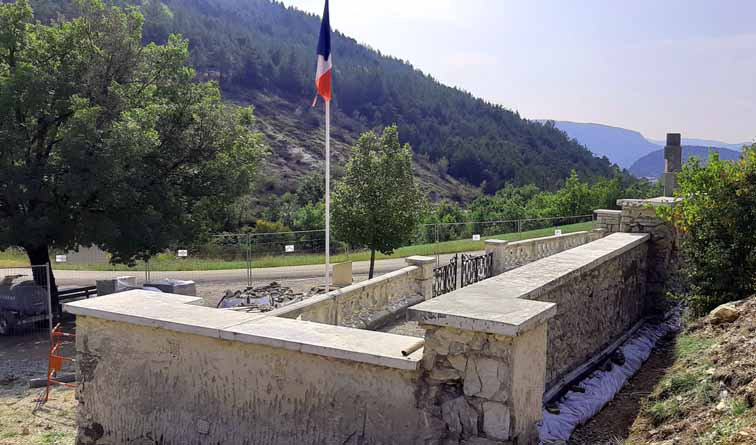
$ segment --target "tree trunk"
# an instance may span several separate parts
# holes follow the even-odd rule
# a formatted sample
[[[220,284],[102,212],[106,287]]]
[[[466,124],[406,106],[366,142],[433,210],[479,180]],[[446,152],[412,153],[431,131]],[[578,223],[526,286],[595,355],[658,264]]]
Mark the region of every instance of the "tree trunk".
[[[371,248],[371,254],[369,272],[369,279],[372,279],[374,274],[375,253],[375,249]]]
[[[52,312],[56,314],[59,312],[59,301],[56,283],[50,261],[48,247],[44,246],[25,247],[26,252],[32,266],[32,273],[34,281],[37,285],[47,288],[47,282],[48,274],[46,266],[49,267],[50,286],[52,307]]]

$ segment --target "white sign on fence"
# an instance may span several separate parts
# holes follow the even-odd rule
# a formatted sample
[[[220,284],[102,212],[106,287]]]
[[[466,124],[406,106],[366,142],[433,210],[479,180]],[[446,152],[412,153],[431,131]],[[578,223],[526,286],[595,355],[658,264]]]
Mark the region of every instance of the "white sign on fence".
[[[556,235],[554,236],[561,236],[562,234],[562,230],[560,229],[556,229],[554,234]]]
[[[285,252],[288,253],[294,252],[294,245],[286,245],[285,248]]]
[[[177,253],[177,256],[180,257],[188,257],[188,250],[184,249],[179,249]]]
[[[481,237],[480,234],[474,234],[472,238],[473,241],[479,241]]]
[[[67,260],[67,256],[65,255],[56,255],[55,258],[56,263],[65,263]]]

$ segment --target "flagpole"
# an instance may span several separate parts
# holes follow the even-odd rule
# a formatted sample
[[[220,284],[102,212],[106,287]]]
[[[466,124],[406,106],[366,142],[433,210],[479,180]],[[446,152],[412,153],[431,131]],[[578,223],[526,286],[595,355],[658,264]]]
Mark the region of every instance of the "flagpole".
[[[325,164],[325,238],[325,290],[327,294],[330,290],[330,100],[326,100],[325,103]]]

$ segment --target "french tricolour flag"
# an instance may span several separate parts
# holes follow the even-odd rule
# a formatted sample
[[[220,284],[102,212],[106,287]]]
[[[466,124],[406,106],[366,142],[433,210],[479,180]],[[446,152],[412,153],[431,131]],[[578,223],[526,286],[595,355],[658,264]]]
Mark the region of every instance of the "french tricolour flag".
[[[319,95],[323,97],[326,102],[330,100],[332,95],[331,80],[332,61],[331,56],[331,32],[329,16],[328,0],[326,0],[320,32],[317,51],[318,59],[317,58],[316,87]]]

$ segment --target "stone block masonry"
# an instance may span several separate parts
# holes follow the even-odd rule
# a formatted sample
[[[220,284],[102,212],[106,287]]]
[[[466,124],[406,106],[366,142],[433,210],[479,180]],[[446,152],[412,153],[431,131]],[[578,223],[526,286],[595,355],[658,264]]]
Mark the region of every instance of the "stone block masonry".
[[[668,133],[666,143],[664,150],[665,166],[663,177],[664,195],[669,197],[674,195],[674,192],[677,187],[677,181],[676,174],[681,171],[682,163],[682,156],[681,135],[678,133]]]
[[[432,444],[457,445],[508,443],[526,445],[537,443],[535,425],[541,417],[544,392],[619,336],[645,313],[649,302],[646,296],[654,234],[640,232],[653,223],[632,209],[633,220],[622,218],[621,224],[642,233],[615,233],[511,270],[437,298],[427,299],[434,260],[416,257],[400,272],[364,286],[341,289],[344,304],[372,304],[395,292],[392,282],[411,290],[420,303],[408,309],[409,315],[425,329],[425,340],[329,324],[330,317],[339,317],[337,295],[327,295],[310,305],[285,309],[300,312],[278,315],[226,311],[193,305],[195,297],[132,291],[66,304],[63,310],[77,315],[77,354],[79,361],[79,444],[143,443],[190,444],[238,443],[243,444]],[[324,316],[324,323],[296,319]]]
[[[288,318],[298,318],[302,320],[341,326],[374,329],[378,328],[396,314],[403,314],[407,307],[432,297],[432,288],[434,257],[412,256],[405,259],[407,267],[312,298],[266,313],[265,316]]]
[[[478,438],[536,443],[535,423],[540,419],[543,393],[563,376],[579,366],[622,334],[643,316],[645,307],[646,254],[649,235],[618,233],[531,263],[410,308],[410,315],[426,329],[426,342],[423,360],[424,380],[427,385],[421,405],[432,413],[438,406],[451,440],[463,441]]]
[[[673,225],[662,220],[657,215],[657,208],[673,206],[680,202],[680,198],[660,197],[649,199],[619,199],[616,204],[623,209],[621,211],[619,231],[630,233],[649,233],[650,239],[648,256],[647,299],[647,306],[652,307],[663,301],[665,293],[670,289],[675,290],[677,286],[673,279],[676,273],[679,261],[678,254],[678,234]]]
[[[594,212],[596,216],[596,228],[605,230],[609,233],[619,232],[622,212],[621,210],[603,210],[597,210]]]
[[[426,414],[416,408],[417,380],[422,351],[403,358],[401,351],[411,346],[418,339],[307,322],[222,311],[191,305],[186,297],[137,291],[132,291],[70,304],[65,310],[77,313],[78,400],[78,444],[162,443],[167,444],[293,444],[422,443],[433,434]]]
[[[598,230],[574,232],[568,234],[543,237],[513,242],[502,240],[493,239],[485,241],[486,253],[493,253],[493,274],[496,275],[542,258],[582,245],[600,238],[605,235],[606,230]]]

